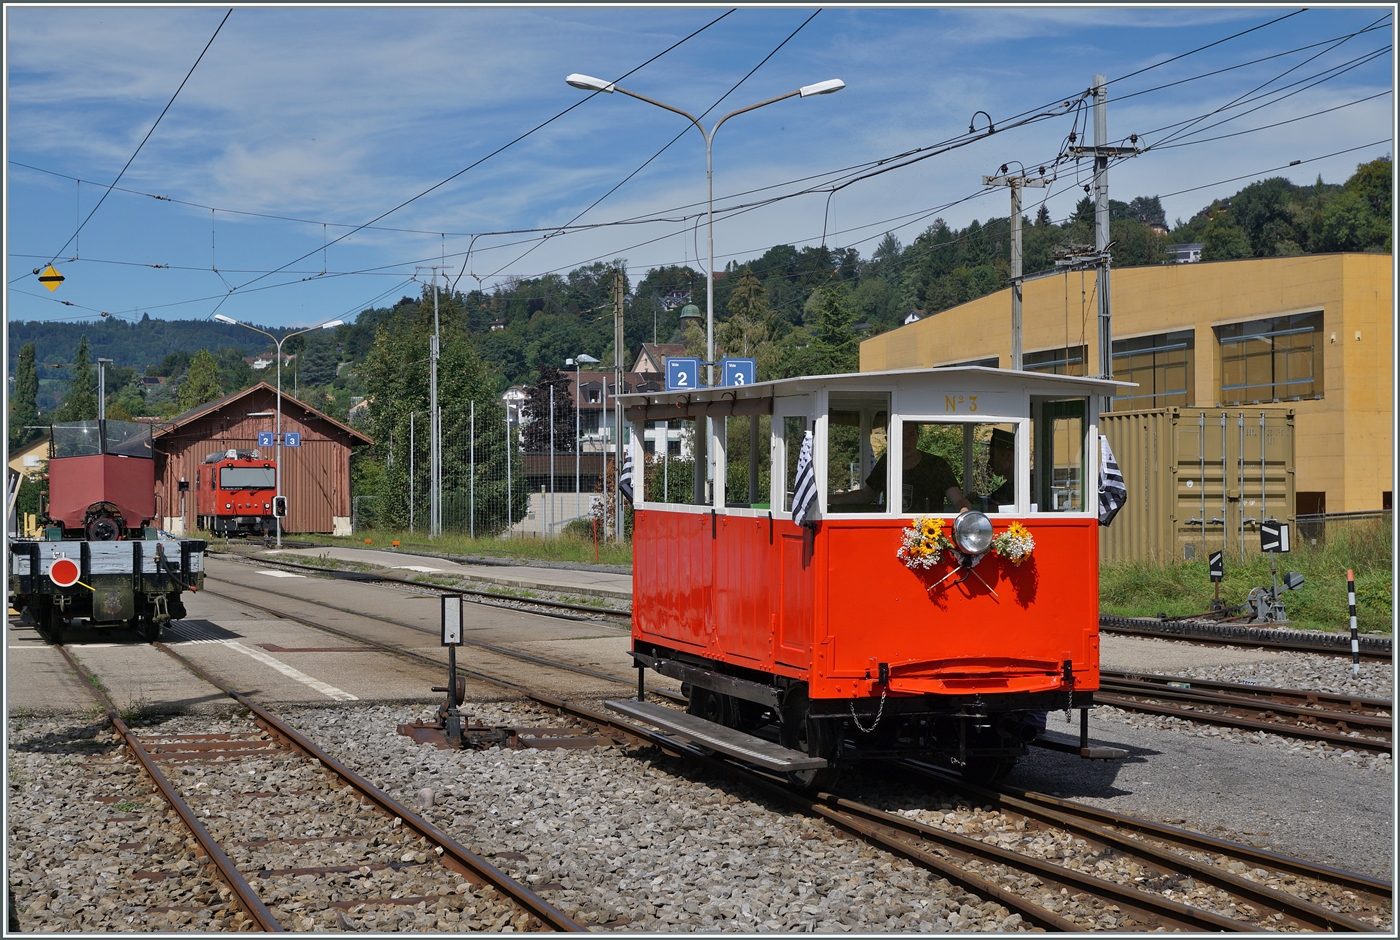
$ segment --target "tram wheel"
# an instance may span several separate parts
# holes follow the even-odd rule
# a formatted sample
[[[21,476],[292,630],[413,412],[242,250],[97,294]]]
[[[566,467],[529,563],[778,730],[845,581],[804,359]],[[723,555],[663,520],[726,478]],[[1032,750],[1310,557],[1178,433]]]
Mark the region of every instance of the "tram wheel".
[[[725,724],[726,713],[724,696],[697,686],[691,686],[686,710],[689,714],[720,725]],[[696,746],[706,755],[713,755],[716,751],[697,742]]]
[[[790,694],[781,711],[779,738],[782,746],[813,756],[825,757],[829,762],[833,762],[840,742],[832,723],[811,717],[809,700],[804,689]],[[829,763],[827,767],[800,771],[789,771],[786,776],[790,783],[805,790],[817,790],[832,787],[839,774],[838,768]]]
[[[961,770],[961,776],[970,783],[979,784],[989,784],[1005,779],[1013,770],[1017,762],[1017,757],[970,757]]]

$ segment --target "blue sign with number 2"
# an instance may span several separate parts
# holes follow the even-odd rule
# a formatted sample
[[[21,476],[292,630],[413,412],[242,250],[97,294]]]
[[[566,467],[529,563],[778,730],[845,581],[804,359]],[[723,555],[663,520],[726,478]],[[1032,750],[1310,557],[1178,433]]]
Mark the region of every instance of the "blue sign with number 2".
[[[700,360],[695,357],[669,357],[666,361],[666,391],[690,391],[699,388],[699,370]]]

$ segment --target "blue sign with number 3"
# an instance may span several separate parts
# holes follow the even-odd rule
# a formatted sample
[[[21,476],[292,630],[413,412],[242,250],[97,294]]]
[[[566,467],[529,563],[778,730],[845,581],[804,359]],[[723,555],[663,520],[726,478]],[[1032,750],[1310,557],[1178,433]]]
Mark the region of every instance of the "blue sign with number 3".
[[[669,357],[666,361],[666,391],[690,391],[699,388],[699,372],[700,360],[695,357]]]
[[[283,436],[283,444],[287,447],[299,447],[301,443],[299,432],[285,432]]]
[[[750,385],[756,381],[756,358],[727,358],[721,360],[722,374],[722,386],[729,386]]]

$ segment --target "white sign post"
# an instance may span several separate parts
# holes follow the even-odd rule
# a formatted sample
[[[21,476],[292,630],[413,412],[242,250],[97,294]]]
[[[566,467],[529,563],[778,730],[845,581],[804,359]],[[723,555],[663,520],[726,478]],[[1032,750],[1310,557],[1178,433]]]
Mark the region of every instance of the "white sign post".
[[[447,698],[444,713],[444,736],[449,743],[461,746],[463,731],[461,715],[458,707],[461,703],[461,693],[456,672],[456,648],[463,640],[462,596],[457,594],[444,594],[441,599],[441,643],[448,648],[448,680],[446,688]]]

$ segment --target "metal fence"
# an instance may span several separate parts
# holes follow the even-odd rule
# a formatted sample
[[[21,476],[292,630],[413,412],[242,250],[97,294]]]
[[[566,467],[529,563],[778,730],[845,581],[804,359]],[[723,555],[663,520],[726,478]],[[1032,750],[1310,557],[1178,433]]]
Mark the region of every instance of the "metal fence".
[[[442,410],[441,472],[439,517],[442,531],[478,537],[517,536],[557,537],[571,529],[590,532],[597,517],[599,537],[615,539],[613,488],[616,469],[610,434],[597,432],[555,440],[554,451],[524,450],[517,411],[495,402],[449,405]],[[356,494],[353,526],[358,530],[377,528],[427,532],[432,526],[432,484],[429,416],[420,411],[397,423],[374,458],[383,462],[377,485]]]
[[[1329,536],[1334,538],[1352,535],[1360,535],[1372,530],[1385,531],[1392,527],[1392,510],[1364,512],[1302,514],[1296,515],[1296,532],[1295,541],[1299,544],[1318,547],[1326,546]]]

